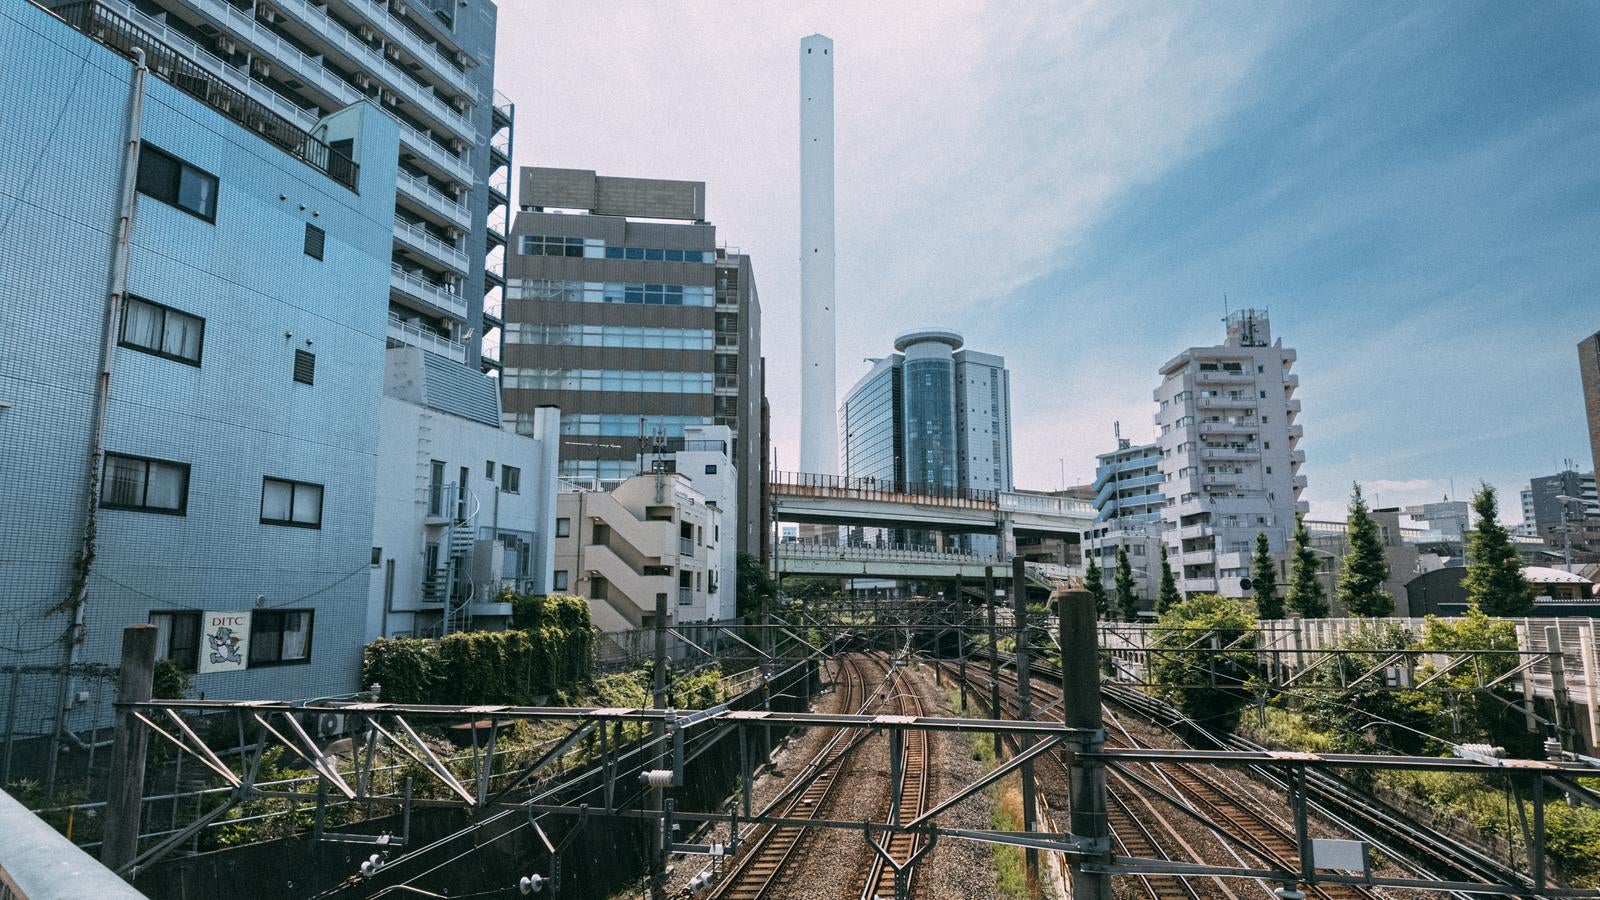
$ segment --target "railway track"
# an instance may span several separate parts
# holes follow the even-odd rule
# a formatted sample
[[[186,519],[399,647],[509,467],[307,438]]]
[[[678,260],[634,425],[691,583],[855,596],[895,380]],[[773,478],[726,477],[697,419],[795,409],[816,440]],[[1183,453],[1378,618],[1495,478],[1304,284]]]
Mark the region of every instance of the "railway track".
[[[1193,766],[1178,764],[1156,766],[1145,764],[1154,781],[1164,781],[1187,800],[1192,809],[1231,831],[1244,844],[1286,871],[1298,870],[1299,848],[1292,834],[1263,811],[1241,800],[1234,790]],[[1108,813],[1114,840],[1126,855],[1160,859],[1175,859],[1140,812],[1162,821],[1162,805],[1170,806],[1170,800],[1153,796],[1146,788],[1114,771],[1108,771]],[[1135,876],[1151,897],[1200,897],[1193,879],[1177,876]],[[1362,887],[1338,885],[1302,886],[1308,895],[1333,900],[1360,900],[1376,896]],[[1016,710],[1017,675],[1004,668],[1000,670],[1003,703],[1013,715]],[[1033,681],[1029,688],[1044,706],[1059,698],[1059,690],[1047,681]],[[1143,747],[1126,730],[1108,729],[1107,747]],[[987,688],[987,672],[969,670],[968,680]],[[1184,843],[1176,831],[1168,828],[1173,843]],[[1218,878],[1217,885],[1225,893],[1232,893]],[[1064,767],[1061,753],[1051,754]]]
[[[912,820],[924,812],[929,798],[928,767],[930,756],[929,732],[919,729],[911,729],[904,732],[900,766],[901,782],[892,802],[889,821],[896,824]],[[864,900],[895,897],[897,872],[876,851],[860,896]],[[915,855],[923,842],[918,835],[907,833],[890,834],[885,849],[898,866],[905,866]],[[894,693],[897,715],[920,716],[925,714],[923,699],[910,685],[901,685],[905,690]],[[909,896],[914,869],[903,872],[906,891]]]
[[[792,858],[805,835],[805,827],[797,825],[768,826],[747,840],[746,848],[710,896],[729,900],[754,900],[765,896]],[[838,781],[840,758],[847,750],[847,731],[836,728],[823,747],[806,768],[817,773],[776,811],[780,817],[801,819],[817,817]],[[841,709],[851,712],[863,711],[872,701],[867,688],[867,663],[859,657],[847,657],[840,662],[843,679]]]

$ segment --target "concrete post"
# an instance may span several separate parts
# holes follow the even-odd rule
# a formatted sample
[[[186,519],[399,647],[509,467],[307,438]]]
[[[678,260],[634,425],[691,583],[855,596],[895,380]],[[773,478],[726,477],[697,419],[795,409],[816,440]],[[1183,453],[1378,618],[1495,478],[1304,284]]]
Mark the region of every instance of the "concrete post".
[[[1569,734],[1570,699],[1565,678],[1562,644],[1559,627],[1552,625],[1545,628],[1546,646],[1549,652],[1552,687],[1552,708],[1557,738],[1564,750],[1571,750]]]
[[[1069,726],[1093,730],[1091,737],[1075,741],[1073,761],[1068,770],[1071,833],[1076,837],[1094,840],[1108,863],[1111,855],[1110,828],[1107,813],[1106,773],[1102,764],[1083,755],[1100,751],[1104,745],[1098,653],[1097,612],[1093,594],[1074,591],[1058,595],[1059,639],[1062,650],[1063,723]],[[1112,900],[1111,881],[1109,875],[1085,872],[1080,864],[1070,865],[1073,900]]]
[[[100,861],[115,872],[128,865],[135,859],[141,822],[148,729],[125,708],[119,708],[116,715]],[[124,629],[117,699],[119,704],[142,702],[151,699],[158,629],[152,624],[129,625]]]
[[[654,618],[654,660],[652,706],[662,710],[667,707],[666,677],[667,673],[667,593],[657,593]],[[652,900],[666,900],[665,867],[668,838],[662,820],[654,819],[649,822],[653,830],[650,888]],[[656,769],[666,768],[667,760],[667,749],[664,723],[657,721],[653,726],[653,736],[656,740]],[[664,809],[664,789],[652,787],[649,791],[649,808],[658,812]]]
[[[991,565],[985,568],[985,584],[987,624],[989,652],[990,712],[993,719],[1003,718],[1000,702],[998,671],[999,666],[998,659],[996,613],[996,599],[994,583],[994,571]],[[1002,755],[1002,736],[998,731],[992,734],[994,753],[997,759]]]
[[[1580,653],[1585,676],[1586,694],[1586,709],[1589,728],[1587,748],[1591,753],[1600,752],[1600,666],[1597,662],[1594,629],[1592,625],[1580,626]]]
[[[1017,555],[1013,559],[1011,588],[1016,628],[1016,663],[1018,678],[1019,720],[1026,721],[1032,719],[1030,679],[1025,560]],[[1023,763],[1020,767],[1024,831],[1037,831],[1036,791],[1032,760]],[[1027,877],[1030,884],[1037,884],[1039,858],[1037,850],[1029,848],[1025,852]],[[1032,743],[1031,735],[1018,735],[1019,753],[1028,750]]]

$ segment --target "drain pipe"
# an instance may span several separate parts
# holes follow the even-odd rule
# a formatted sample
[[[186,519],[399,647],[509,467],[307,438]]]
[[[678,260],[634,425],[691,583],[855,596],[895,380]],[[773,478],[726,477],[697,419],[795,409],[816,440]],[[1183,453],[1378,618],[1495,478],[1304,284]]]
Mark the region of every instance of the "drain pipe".
[[[65,667],[59,682],[54,736],[57,741],[67,732],[67,706],[71,682],[71,668],[77,661],[83,638],[87,583],[96,553],[97,514],[105,450],[105,433],[117,329],[120,323],[128,279],[129,256],[142,123],[142,113],[148,70],[143,49],[134,48],[128,122],[116,235],[109,273],[109,294],[103,326],[100,366],[92,415],[91,445],[82,539],[69,596],[57,610],[70,612],[72,619],[66,638]],[[52,752],[49,762],[49,782],[53,788],[57,754]]]

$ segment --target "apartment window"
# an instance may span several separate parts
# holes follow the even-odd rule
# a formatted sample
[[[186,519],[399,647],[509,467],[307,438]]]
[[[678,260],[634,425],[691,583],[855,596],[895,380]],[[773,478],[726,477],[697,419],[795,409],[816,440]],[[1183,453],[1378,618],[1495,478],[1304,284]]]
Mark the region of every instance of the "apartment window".
[[[563,517],[556,520],[556,537],[566,537],[570,536],[570,530],[571,522],[570,518]]]
[[[1266,391],[1264,390],[1260,390],[1259,393],[1259,397],[1264,399],[1266,396]]]
[[[507,465],[501,466],[502,480],[502,488],[505,492],[514,494],[520,492],[520,468]]]
[[[142,145],[139,154],[139,165],[136,185],[139,192],[210,222],[215,221],[218,182],[217,178],[147,143]]]
[[[487,461],[485,465],[485,478],[491,481],[495,479],[496,463],[493,461]]]
[[[1261,422],[1264,424],[1268,423],[1270,417],[1263,415],[1261,418]]]
[[[1265,474],[1272,475],[1272,466],[1265,466]]]
[[[121,327],[121,345],[162,357],[198,366],[201,360],[205,320],[147,300],[130,295],[124,306]]]
[[[326,232],[320,227],[307,223],[305,227],[304,248],[304,254],[320,261],[324,259],[324,253]]]
[[[304,663],[310,661],[314,610],[256,610],[252,617],[249,656],[249,666],[265,666]]]
[[[718,470],[718,466],[715,464],[707,464],[704,468],[707,475],[717,474]]]
[[[133,510],[174,515],[186,515],[187,491],[190,468],[189,464],[120,454],[107,454],[102,475],[100,505],[105,508]]]
[[[294,382],[310,385],[314,383],[315,365],[315,354],[304,350],[294,350],[293,377]]]
[[[1264,365],[1257,365],[1258,374],[1264,373]]]
[[[1270,449],[1270,442],[1266,441],[1263,441],[1263,449]]]
[[[375,568],[381,565],[382,559],[382,547],[373,547],[371,550],[370,565]]]
[[[170,661],[186,672],[194,672],[197,666],[201,619],[201,613],[188,611],[170,612],[150,612],[149,622],[157,628],[156,658]]]
[[[555,570],[553,574],[552,588],[559,591],[568,589],[569,583],[569,575],[567,570]]]
[[[315,529],[321,527],[322,519],[323,485],[266,477],[263,481],[260,521],[264,524],[282,525]]]

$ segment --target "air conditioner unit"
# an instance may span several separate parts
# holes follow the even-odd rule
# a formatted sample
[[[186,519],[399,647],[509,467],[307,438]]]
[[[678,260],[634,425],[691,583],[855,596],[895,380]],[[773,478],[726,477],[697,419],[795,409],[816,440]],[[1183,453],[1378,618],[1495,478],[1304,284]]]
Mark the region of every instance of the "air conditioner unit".
[[[398,96],[386,93],[383,97],[383,102],[391,107],[398,108],[400,105],[400,100]]]
[[[370,90],[372,85],[370,77],[361,71],[354,74],[354,80],[358,87],[363,90]]]
[[[316,732],[319,739],[325,739],[342,735],[346,733],[348,724],[348,718],[345,714],[321,713],[317,716],[316,727]]]
[[[232,39],[225,37],[219,37],[217,41],[217,47],[221,54],[225,56],[233,56],[237,51],[237,45]]]
[[[384,49],[385,55],[392,60],[399,60],[401,55],[399,49],[396,45],[391,44],[386,46]]]
[[[263,78],[269,78],[271,75],[271,69],[269,64],[263,60],[259,59],[254,59],[251,64],[251,71],[256,77]]]
[[[362,24],[358,26],[358,34],[363,41],[370,42],[376,40],[376,33],[369,25]]]
[[[456,97],[451,100],[452,107],[458,111],[464,113],[470,108],[469,102],[463,97]]]
[[[464,51],[455,51],[454,54],[455,61],[457,65],[464,68],[470,63],[470,58]]]
[[[258,5],[258,16],[264,21],[268,23],[275,23],[279,21],[279,16],[277,12],[269,6],[263,5]]]

